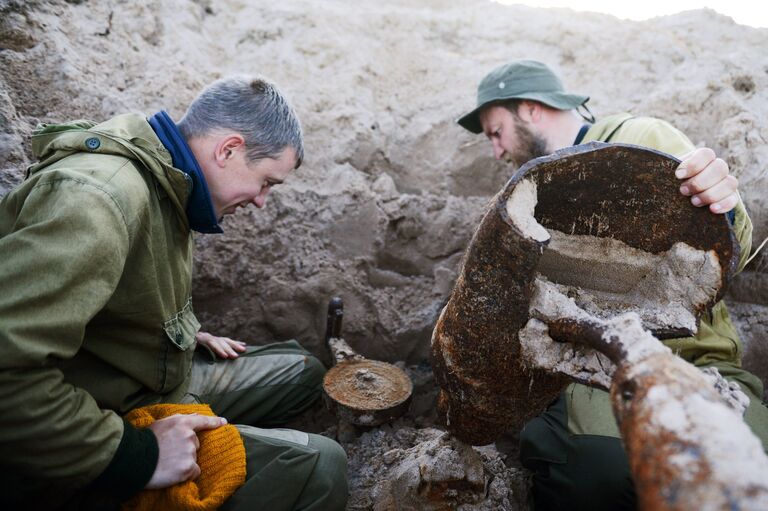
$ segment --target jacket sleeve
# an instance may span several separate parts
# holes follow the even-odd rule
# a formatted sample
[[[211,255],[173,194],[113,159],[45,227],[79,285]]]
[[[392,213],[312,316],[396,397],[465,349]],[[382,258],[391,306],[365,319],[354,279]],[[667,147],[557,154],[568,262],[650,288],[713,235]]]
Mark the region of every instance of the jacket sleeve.
[[[113,494],[125,497],[141,489],[152,474],[157,461],[157,444],[152,432],[135,430],[112,411],[101,409],[89,393],[66,382],[59,366],[61,361],[73,357],[80,348],[89,322],[108,301],[120,278],[130,245],[127,224],[118,203],[103,190],[82,180],[33,177],[0,202],[0,214],[14,220],[0,240],[0,407],[0,450],[3,454],[2,465],[26,477],[60,483],[75,489],[86,486],[98,477],[112,485]],[[138,455],[145,457],[137,465],[130,462]]]
[[[734,212],[734,219],[733,226],[735,235],[740,247],[740,255],[737,269],[737,273],[741,272],[744,268],[749,258],[752,247],[753,224],[740,197]]]

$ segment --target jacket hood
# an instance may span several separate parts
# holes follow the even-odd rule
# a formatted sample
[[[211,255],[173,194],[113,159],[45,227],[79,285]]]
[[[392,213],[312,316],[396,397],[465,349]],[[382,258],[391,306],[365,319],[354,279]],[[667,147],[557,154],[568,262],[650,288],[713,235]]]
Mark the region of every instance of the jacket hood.
[[[154,176],[164,191],[168,194],[184,221],[188,224],[185,207],[191,186],[189,178],[184,172],[173,167],[171,155],[163,145],[146,119],[140,114],[123,114],[99,124],[86,120],[77,120],[62,124],[41,124],[34,130],[32,140],[32,154],[39,161],[27,168],[27,177],[64,158],[76,153],[90,153],[122,156],[138,162]]]

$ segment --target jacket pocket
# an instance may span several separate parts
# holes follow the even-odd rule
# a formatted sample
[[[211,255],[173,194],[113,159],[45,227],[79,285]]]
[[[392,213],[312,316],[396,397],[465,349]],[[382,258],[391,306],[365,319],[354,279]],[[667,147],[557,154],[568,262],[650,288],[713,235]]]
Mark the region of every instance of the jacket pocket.
[[[190,297],[182,309],[172,317],[163,323],[163,328],[169,341],[165,344],[164,353],[161,364],[160,393],[171,393],[185,383],[191,369],[192,359],[194,352],[195,338],[196,334],[200,328],[200,324],[194,314]]]
[[[171,318],[163,323],[163,327],[172,344],[182,351],[188,350],[195,342],[195,336],[201,327],[194,314],[192,308],[191,297],[182,309]]]

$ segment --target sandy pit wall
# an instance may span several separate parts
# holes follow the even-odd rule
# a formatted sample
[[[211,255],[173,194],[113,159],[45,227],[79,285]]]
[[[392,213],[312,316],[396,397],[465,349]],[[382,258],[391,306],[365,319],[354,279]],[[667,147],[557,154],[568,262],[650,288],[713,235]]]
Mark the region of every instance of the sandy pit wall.
[[[592,96],[591,107],[598,117],[622,111],[665,118],[687,133],[695,144],[712,146],[731,166],[753,218],[758,241],[768,235],[768,60],[753,49],[768,47],[768,30],[743,27],[712,11],[698,10],[642,22],[621,21],[606,15],[502,5],[478,0],[405,2],[327,1],[320,10],[313,1],[251,2],[229,0],[33,1],[0,0],[0,196],[20,180],[30,157],[28,136],[34,124],[83,117],[100,120],[125,111],[153,112],[164,107],[177,120],[200,87],[215,78],[235,72],[260,72],[279,83],[297,108],[306,132],[306,161],[270,198],[265,210],[242,213],[226,220],[224,236],[198,235],[194,302],[205,329],[256,343],[295,337],[320,354],[327,298],[336,293],[346,298],[345,337],[354,348],[369,358],[415,362],[426,358],[433,324],[452,287],[458,261],[484,205],[512,171],[493,161],[488,143],[456,127],[453,119],[473,106],[476,82],[492,67],[514,58],[536,58],[550,63],[570,89]],[[765,378],[768,374],[766,275],[768,255],[754,262],[730,295],[732,312],[748,349],[745,365]]]

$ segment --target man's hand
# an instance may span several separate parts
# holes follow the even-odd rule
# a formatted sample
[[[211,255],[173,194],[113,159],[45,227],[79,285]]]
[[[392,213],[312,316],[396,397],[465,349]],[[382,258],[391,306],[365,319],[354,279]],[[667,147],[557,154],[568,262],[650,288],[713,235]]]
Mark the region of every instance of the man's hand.
[[[218,337],[206,332],[200,332],[196,333],[196,339],[198,343],[209,348],[218,356],[225,359],[232,359],[236,358],[240,355],[238,354],[246,351],[246,344],[226,337]]]
[[[691,203],[695,206],[709,206],[710,211],[714,213],[725,213],[731,210],[737,205],[739,198],[737,189],[738,181],[734,176],[730,175],[728,165],[721,159],[716,157],[714,151],[708,148],[699,148],[684,156],[675,174],[678,179],[684,179],[679,191],[684,195],[691,197]]]
[[[219,417],[213,417],[194,414],[176,414],[154,422],[148,427],[156,436],[159,448],[158,462],[152,477],[144,489],[154,489],[165,488],[189,480],[197,478],[200,474],[200,469],[196,462],[198,450],[200,446],[196,431],[214,429],[226,424],[226,419]]]

